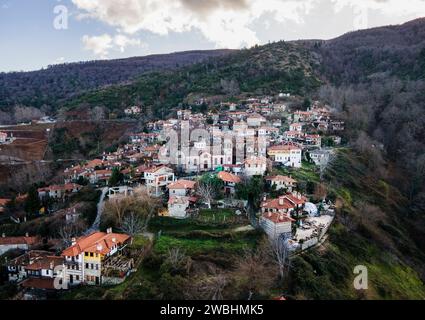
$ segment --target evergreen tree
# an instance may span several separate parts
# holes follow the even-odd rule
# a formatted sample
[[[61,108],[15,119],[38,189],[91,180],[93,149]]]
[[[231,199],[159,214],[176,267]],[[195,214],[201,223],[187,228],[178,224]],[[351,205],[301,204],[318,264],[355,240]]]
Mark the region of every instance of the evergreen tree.
[[[36,186],[33,186],[29,189],[28,194],[27,199],[26,199],[24,208],[27,213],[30,214],[36,214],[41,207],[41,204]]]
[[[123,175],[120,171],[119,168],[115,167],[116,168],[113,168],[111,177],[110,178],[108,183],[111,187],[119,185],[123,179]]]

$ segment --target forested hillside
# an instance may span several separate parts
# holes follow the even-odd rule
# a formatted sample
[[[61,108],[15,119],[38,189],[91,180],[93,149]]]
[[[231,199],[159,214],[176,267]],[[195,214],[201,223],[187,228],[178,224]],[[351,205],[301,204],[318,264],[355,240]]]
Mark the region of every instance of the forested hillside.
[[[68,109],[87,104],[91,107],[102,106],[116,113],[122,112],[123,106],[139,103],[149,107],[158,116],[162,116],[164,110],[169,111],[181,104],[189,102],[194,97],[222,96],[227,98],[241,94],[273,94],[277,92],[288,92],[296,94],[305,94],[317,88],[320,83],[314,72],[315,59],[302,45],[281,42],[245,49],[225,56],[208,60],[188,67],[173,71],[152,73],[143,75],[134,83],[123,86],[116,86],[94,91],[69,100],[64,106]]]
[[[45,109],[56,108],[61,100],[69,98],[85,91],[115,84],[127,83],[143,73],[155,71],[170,70],[196,63],[209,58],[222,56],[232,52],[232,50],[211,50],[207,51],[192,51],[132,58],[125,59],[93,61],[55,65],[39,71],[27,72],[0,73],[0,110],[8,111],[17,104],[39,108],[44,106]]]

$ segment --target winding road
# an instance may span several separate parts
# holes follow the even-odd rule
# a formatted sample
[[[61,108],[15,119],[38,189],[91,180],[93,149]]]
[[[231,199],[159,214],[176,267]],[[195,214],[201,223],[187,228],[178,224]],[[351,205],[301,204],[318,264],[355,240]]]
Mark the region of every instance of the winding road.
[[[101,196],[97,205],[97,215],[95,220],[93,224],[85,233],[85,235],[88,235],[94,232],[99,231],[100,222],[101,218],[104,208],[104,203],[105,197],[108,192],[109,188],[107,187],[106,187],[102,189],[101,188],[102,192]]]

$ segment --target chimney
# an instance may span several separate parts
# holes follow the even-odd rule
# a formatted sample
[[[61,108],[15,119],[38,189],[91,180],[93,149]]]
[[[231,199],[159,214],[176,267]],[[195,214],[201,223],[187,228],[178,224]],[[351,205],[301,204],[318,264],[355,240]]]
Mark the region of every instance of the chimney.
[[[284,205],[284,197],[279,197],[279,204],[280,206]]]
[[[96,248],[98,250],[96,251],[101,251],[103,248],[104,247],[100,244],[98,244]]]
[[[71,240],[71,244],[74,245],[76,244],[76,238],[72,238]]]
[[[54,268],[54,263],[52,260],[50,263],[50,269],[53,270]]]
[[[263,200],[264,202],[267,201],[267,197],[268,196],[264,195]]]
[[[112,228],[108,228],[107,230],[107,234],[111,234],[112,232]]]
[[[25,236],[27,239],[29,237],[29,233],[26,233]]]
[[[116,243],[116,238],[114,238],[116,237],[112,238],[112,242],[115,243]]]
[[[4,233],[2,233],[2,238],[5,238],[6,236],[6,234]]]

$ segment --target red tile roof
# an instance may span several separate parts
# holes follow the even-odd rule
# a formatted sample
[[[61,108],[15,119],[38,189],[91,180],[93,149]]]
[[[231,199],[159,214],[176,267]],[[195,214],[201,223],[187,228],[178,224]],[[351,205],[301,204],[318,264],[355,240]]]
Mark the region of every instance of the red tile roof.
[[[196,183],[195,181],[185,180],[179,180],[173,183],[168,186],[168,189],[192,189],[195,187]]]
[[[33,245],[37,243],[38,239],[37,237],[0,237],[0,245],[15,245],[22,244]]]
[[[54,284],[54,279],[52,278],[29,278],[25,280],[20,284],[25,288],[36,289],[54,290],[55,289]]]
[[[88,236],[82,237],[77,240],[76,244],[66,249],[62,252],[62,256],[76,256],[84,252],[88,252],[97,253],[104,255],[108,254],[114,244],[118,245],[122,245],[130,239],[130,235],[123,234],[111,233],[95,232]]]
[[[38,270],[40,270],[55,269],[53,268],[59,265],[62,265],[64,261],[63,257],[51,256],[47,256],[41,258],[37,260],[33,263],[25,267],[26,270],[34,270],[32,271]]]
[[[237,176],[228,172],[222,171],[218,173],[218,178],[225,182],[232,183],[240,183],[241,181],[240,177]]]
[[[262,216],[262,217],[271,221],[276,224],[279,223],[281,223],[294,222],[295,220],[285,215],[285,214],[275,212],[273,213],[264,213]]]

